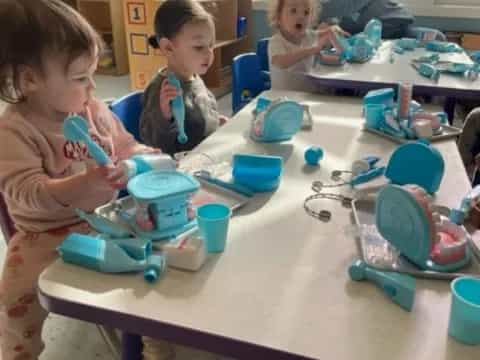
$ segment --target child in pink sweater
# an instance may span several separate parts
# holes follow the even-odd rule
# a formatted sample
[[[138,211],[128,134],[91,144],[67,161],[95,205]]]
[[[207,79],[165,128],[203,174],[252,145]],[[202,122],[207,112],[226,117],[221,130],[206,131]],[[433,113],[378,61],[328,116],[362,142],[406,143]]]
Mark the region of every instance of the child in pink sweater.
[[[9,240],[0,286],[0,334],[2,360],[37,359],[43,348],[41,332],[46,313],[39,305],[36,294],[36,284],[40,273],[57,258],[56,248],[70,231],[87,232],[89,227],[76,216],[74,209],[79,208],[88,212],[116,197],[117,190],[125,185],[122,170],[116,165],[97,167],[83,143],[66,141],[62,129],[63,121],[70,113],[78,113],[87,119],[91,137],[102,147],[115,163],[134,154],[156,151],[151,148],[138,144],[106,106],[92,96],[95,86],[92,78],[97,66],[101,40],[91,26],[76,12],[59,0],[4,0],[0,9],[0,43],[2,47],[0,54],[0,99],[10,103],[0,118],[0,188],[18,232]]]

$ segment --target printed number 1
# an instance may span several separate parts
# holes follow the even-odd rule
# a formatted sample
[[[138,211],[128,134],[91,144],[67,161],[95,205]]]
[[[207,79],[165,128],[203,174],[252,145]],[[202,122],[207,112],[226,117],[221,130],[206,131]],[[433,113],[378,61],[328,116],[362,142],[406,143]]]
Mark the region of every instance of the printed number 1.
[[[139,8],[137,7],[136,7],[133,9],[134,13],[133,19],[137,21],[140,21],[141,19],[139,12],[140,12]]]

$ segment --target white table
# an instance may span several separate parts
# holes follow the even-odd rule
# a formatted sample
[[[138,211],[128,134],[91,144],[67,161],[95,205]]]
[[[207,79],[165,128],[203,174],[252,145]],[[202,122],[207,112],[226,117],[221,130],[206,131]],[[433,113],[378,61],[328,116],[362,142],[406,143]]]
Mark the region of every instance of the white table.
[[[452,120],[454,105],[453,99],[469,98],[480,99],[480,79],[473,82],[460,76],[446,74],[442,74],[438,83],[422,76],[410,65],[411,60],[431,53],[422,48],[418,48],[413,51],[406,51],[402,54],[393,53],[394,63],[389,62],[394,46],[394,41],[384,41],[375,55],[370,61],[362,64],[354,63],[347,63],[340,67],[317,64],[307,75],[312,78],[320,85],[337,88],[349,88],[367,90],[395,86],[401,81],[408,81],[413,83],[415,93],[420,95],[445,96],[450,99],[445,105],[445,109],[449,115]],[[471,60],[466,53],[456,53],[440,54],[441,60],[472,64]]]
[[[283,94],[311,104],[314,117],[314,131],[298,133],[292,142],[281,144],[256,144],[246,139],[243,134],[250,120],[251,104],[238,113],[232,120],[197,149],[219,159],[229,159],[233,153],[246,152],[281,154],[285,157],[284,173],[280,187],[275,193],[258,196],[232,219],[226,251],[222,255],[212,256],[200,272],[192,273],[169,270],[159,282],[153,285],[146,284],[140,275],[110,275],[98,273],[57,261],[40,275],[39,291],[42,304],[51,311],[72,317],[115,327],[133,333],[159,337],[242,359],[306,359],[365,360],[378,359],[455,360],[480,358],[480,347],[463,346],[448,337],[447,330],[450,295],[448,282],[418,280],[415,305],[411,313],[402,310],[372,284],[349,281],[347,267],[357,255],[354,239],[342,229],[351,223],[350,211],[336,202],[325,200],[324,207],[333,211],[332,221],[323,224],[303,211],[303,199],[311,193],[310,183],[317,179],[327,180],[334,169],[348,169],[353,160],[368,154],[379,154],[386,160],[395,147],[395,143],[361,131],[360,100],[292,93],[269,93],[273,99]],[[470,186],[454,141],[446,141],[435,145],[443,153],[446,164],[446,174],[438,194],[438,202],[454,207]],[[305,167],[303,159],[304,148],[313,144],[321,145],[326,152],[319,168]]]

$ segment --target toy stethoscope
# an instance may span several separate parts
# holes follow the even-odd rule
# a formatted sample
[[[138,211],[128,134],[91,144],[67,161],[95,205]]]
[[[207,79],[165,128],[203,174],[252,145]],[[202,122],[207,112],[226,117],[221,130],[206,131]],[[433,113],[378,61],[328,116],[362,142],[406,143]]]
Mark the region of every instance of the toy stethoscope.
[[[340,201],[344,207],[351,207],[352,198],[339,194],[322,192],[322,188],[334,188],[349,185],[353,188],[357,185],[362,184],[371,180],[384,174],[386,166],[376,167],[376,163],[381,159],[378,157],[371,156],[355,161],[352,165],[352,170],[334,170],[331,174],[331,179],[337,183],[326,184],[321,181],[314,181],[312,184],[312,190],[316,193],[309,196],[304,200],[304,210],[310,215],[317,218],[322,221],[327,222],[330,220],[332,215],[330,211],[326,210],[316,211],[311,208],[309,204],[312,201],[320,199],[328,199],[338,201]],[[342,179],[341,175],[345,173],[352,174],[352,178],[349,181]]]

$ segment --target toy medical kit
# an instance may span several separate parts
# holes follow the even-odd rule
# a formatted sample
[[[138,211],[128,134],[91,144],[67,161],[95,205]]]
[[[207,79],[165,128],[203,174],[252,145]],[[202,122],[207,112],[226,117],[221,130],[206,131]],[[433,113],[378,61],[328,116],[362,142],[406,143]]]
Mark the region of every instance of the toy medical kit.
[[[376,49],[377,48],[381,45],[382,27],[382,23],[380,20],[376,19],[371,19],[366,25],[363,32],[365,33],[368,39],[373,45]]]
[[[380,157],[374,156],[368,156],[366,157],[361,159],[355,160],[352,164],[351,171],[354,177],[355,176],[362,174],[360,173],[365,173],[371,170],[373,170],[380,159]]]
[[[307,148],[304,153],[304,157],[305,161],[308,165],[314,166],[318,165],[319,161],[323,158],[324,154],[323,150],[320,147],[314,146]]]
[[[363,260],[357,260],[349,267],[348,271],[350,278],[355,281],[367,280],[374,283],[380,287],[391,300],[406,310],[411,311],[414,301],[416,284],[415,279],[408,275],[391,272],[380,271],[367,265]]]
[[[411,275],[417,277],[450,280],[460,276],[480,273],[480,264],[473,256],[470,264],[456,271],[444,272],[430,269],[426,270],[417,266],[407,259],[389,242],[379,233],[376,224],[376,206],[375,197],[366,197],[359,199],[354,199],[351,205],[355,223],[357,227],[358,231],[355,237],[361,252],[361,257],[368,265],[377,269],[389,271],[394,271]],[[432,210],[444,216],[448,215],[449,209],[441,206],[432,205]]]
[[[175,170],[177,165],[175,160],[172,159],[169,155],[165,154],[139,154],[133,156],[129,159],[120,161],[119,165],[124,171],[126,178],[130,179],[137,175],[153,170]]]
[[[88,124],[86,120],[82,117],[78,115],[73,115],[68,117],[64,120],[63,127],[63,133],[66,139],[72,141],[82,141],[86,145],[91,156],[99,165],[106,165],[111,163],[111,159],[109,157],[105,152],[91,137],[88,131]]]
[[[463,50],[458,44],[450,42],[438,41],[429,41],[424,44],[426,50],[431,51],[442,53],[460,52],[464,51]]]
[[[177,91],[177,95],[171,102],[171,109],[177,128],[178,133],[177,140],[180,144],[184,144],[188,141],[188,137],[185,132],[185,108],[181,84],[177,77],[172,72],[168,72],[168,82],[172,85],[176,87]]]
[[[412,62],[411,65],[416,69],[419,74],[436,82],[438,82],[438,81],[440,77],[440,71],[433,65],[426,63],[420,63]]]
[[[191,206],[190,199],[193,194],[198,191],[200,185],[196,179],[189,175],[175,171],[153,170],[133,177],[128,183],[127,190],[134,199],[136,204],[136,208],[140,210],[134,220],[132,216],[132,225],[136,229],[137,233],[145,237],[157,240],[175,236],[182,233],[196,225],[195,219],[191,218]],[[146,215],[153,222],[154,226],[153,230],[149,227],[145,229],[141,227]]]
[[[415,27],[416,33],[416,38],[418,41],[420,46],[424,46],[426,42],[433,41],[442,33],[440,31],[435,29],[422,27]]]
[[[150,254],[151,248],[145,251],[144,258],[135,258],[131,256],[124,250],[120,244],[97,235],[85,235],[76,233],[72,233],[64,240],[57,250],[64,261],[70,263],[86,267],[100,272],[113,273],[134,272],[143,271],[146,282],[155,282],[165,269],[165,259],[160,255],[154,255]]]
[[[412,98],[413,88],[413,84],[409,82],[401,82],[398,87],[398,96],[397,105],[398,103],[397,115],[400,120],[408,119],[410,114],[410,106]]]
[[[376,225],[380,234],[405,256],[409,260],[422,269],[446,272],[460,269],[468,265],[471,259],[470,251],[467,245],[467,237],[469,236],[463,226],[457,225],[434,210],[432,206],[432,199],[422,187],[413,185],[400,186],[396,185],[387,185],[380,192],[376,201]]]
[[[424,137],[428,137],[430,141],[442,140],[456,137],[460,135],[462,130],[448,125],[447,119],[447,114],[443,112],[438,112],[432,113],[424,111],[419,103],[412,100],[412,84],[407,82],[399,83],[398,92],[398,101],[396,104],[393,99],[393,90],[392,88],[369,91],[364,98],[363,112],[365,117],[365,130],[371,132],[400,143],[410,141]],[[420,120],[430,121],[430,125],[424,123],[416,124]],[[428,130],[431,126],[432,134]]]
[[[417,39],[413,38],[402,38],[395,41],[395,45],[394,46],[399,48],[403,50],[404,51],[412,51],[416,49],[419,45],[419,43]]]
[[[277,156],[273,156],[249,154],[235,154],[233,158],[232,173],[233,180],[235,184],[239,184],[246,187],[254,192],[268,192],[276,190],[278,187],[281,179],[283,164],[283,159]]]
[[[289,140],[299,131],[302,126],[304,115],[304,107],[298,103],[284,97],[271,101],[261,97],[257,102],[257,106],[253,113],[254,118],[251,124],[250,133],[250,137],[254,140],[260,142],[279,142]]]

